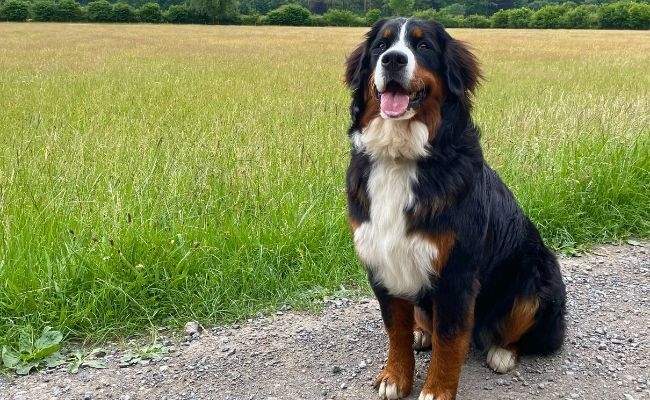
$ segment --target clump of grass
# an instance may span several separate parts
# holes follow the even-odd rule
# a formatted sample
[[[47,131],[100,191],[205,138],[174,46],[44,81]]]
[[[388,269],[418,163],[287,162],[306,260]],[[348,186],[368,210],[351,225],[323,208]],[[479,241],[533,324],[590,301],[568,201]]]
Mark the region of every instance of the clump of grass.
[[[345,221],[344,174],[348,157],[348,94],[341,83],[344,56],[360,41],[363,30],[259,27],[99,26],[91,32],[80,26],[2,24],[0,50],[0,241],[0,342],[13,342],[20,326],[51,326],[68,336],[95,341],[117,335],[129,335],[158,324],[181,326],[189,319],[208,324],[228,322],[286,303],[304,306],[337,290],[342,285],[365,288],[365,275],[355,258]],[[644,66],[649,62],[642,33],[626,33],[625,43],[600,42],[603,33],[557,38],[550,32],[536,32],[528,37],[498,37],[503,31],[454,31],[478,49],[489,79],[478,94],[475,118],[484,131],[485,153],[555,249],[577,249],[599,242],[649,234],[648,99],[642,88],[648,86]]]

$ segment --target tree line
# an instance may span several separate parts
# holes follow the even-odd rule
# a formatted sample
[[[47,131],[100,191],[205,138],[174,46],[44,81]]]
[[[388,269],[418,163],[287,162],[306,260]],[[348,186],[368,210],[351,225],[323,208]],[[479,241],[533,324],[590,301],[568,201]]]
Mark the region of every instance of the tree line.
[[[145,2],[135,6],[125,2],[111,3],[106,0],[95,0],[83,4],[74,0],[0,0],[0,21],[76,22],[151,23],[169,23],[315,26],[368,26],[383,17],[413,15],[420,18],[438,21],[448,28],[458,27],[481,28],[564,28],[587,29],[650,29],[650,4],[646,1],[619,1],[611,3],[543,3],[539,0],[528,2],[524,0],[497,0],[501,3],[485,1],[482,7],[476,8],[479,2],[474,2],[473,11],[461,3],[446,4],[440,1],[422,0],[364,0],[365,11],[356,7],[342,8],[345,0],[310,0],[306,3],[273,4],[266,0],[243,0],[241,5],[235,0],[187,0],[183,3],[169,3],[165,9],[157,2]],[[504,6],[487,15],[475,11],[480,9],[484,12],[495,4]],[[334,7],[323,6],[325,1]],[[507,7],[520,4],[527,4],[519,7]]]

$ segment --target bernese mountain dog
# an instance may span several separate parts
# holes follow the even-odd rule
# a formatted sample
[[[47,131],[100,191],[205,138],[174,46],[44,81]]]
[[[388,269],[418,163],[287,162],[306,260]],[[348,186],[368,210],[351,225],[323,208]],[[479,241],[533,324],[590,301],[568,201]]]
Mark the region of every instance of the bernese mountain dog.
[[[364,41],[347,59],[345,79],[352,93],[350,138],[352,149],[346,180],[349,222],[357,255],[366,268],[371,286],[378,300],[388,340],[388,358],[375,383],[382,399],[404,398],[411,392],[414,373],[414,349],[432,348],[432,355],[419,400],[447,400],[456,398],[461,368],[473,339],[478,348],[487,351],[487,364],[497,373],[506,373],[514,367],[517,356],[526,353],[544,354],[558,350],[565,336],[565,290],[556,256],[544,245],[536,228],[524,214],[510,191],[484,160],[479,142],[479,131],[471,119],[471,98],[481,77],[476,58],[464,43],[451,37],[440,24],[430,21],[400,18],[378,21],[367,34]]]

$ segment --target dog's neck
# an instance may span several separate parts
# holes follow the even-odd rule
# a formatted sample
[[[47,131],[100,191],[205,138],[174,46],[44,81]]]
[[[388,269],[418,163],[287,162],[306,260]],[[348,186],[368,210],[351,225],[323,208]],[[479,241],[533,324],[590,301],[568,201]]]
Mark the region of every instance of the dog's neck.
[[[351,140],[353,145],[358,152],[365,153],[375,160],[414,161],[426,157],[429,153],[429,133],[427,127],[424,123],[412,119],[406,120],[394,120],[375,117],[367,126],[352,134]]]

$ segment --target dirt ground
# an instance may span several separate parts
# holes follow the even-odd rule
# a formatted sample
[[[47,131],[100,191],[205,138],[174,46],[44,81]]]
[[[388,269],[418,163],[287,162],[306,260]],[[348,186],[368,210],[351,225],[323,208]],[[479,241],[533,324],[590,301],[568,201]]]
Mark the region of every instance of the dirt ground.
[[[250,399],[374,399],[379,397],[370,385],[383,364],[386,354],[386,339],[376,301],[370,298],[329,300],[321,313],[313,314],[286,311],[250,320],[245,324],[205,330],[199,336],[177,344],[167,343],[171,352],[163,359],[143,365],[120,367],[121,350],[108,353],[109,368],[103,370],[84,368],[75,375],[67,373],[64,368],[39,372],[26,377],[9,377],[0,375],[0,399]],[[650,399],[650,244],[646,242],[638,245],[604,246],[583,257],[560,259],[568,292],[568,338],[562,351],[551,357],[529,357],[521,359],[516,369],[505,375],[499,375],[486,368],[484,355],[472,350],[463,368],[458,399]],[[418,398],[430,352],[417,353],[415,388],[409,399]]]

